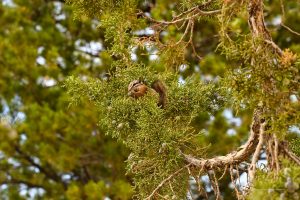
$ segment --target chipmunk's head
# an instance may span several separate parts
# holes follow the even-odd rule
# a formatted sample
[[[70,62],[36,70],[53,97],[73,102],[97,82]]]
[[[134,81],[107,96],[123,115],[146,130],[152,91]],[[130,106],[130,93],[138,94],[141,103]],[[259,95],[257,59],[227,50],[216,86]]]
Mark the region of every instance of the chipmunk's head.
[[[128,96],[130,96],[134,98],[138,98],[146,94],[146,93],[148,89],[148,87],[140,80],[135,80],[131,82],[130,82],[128,86]]]

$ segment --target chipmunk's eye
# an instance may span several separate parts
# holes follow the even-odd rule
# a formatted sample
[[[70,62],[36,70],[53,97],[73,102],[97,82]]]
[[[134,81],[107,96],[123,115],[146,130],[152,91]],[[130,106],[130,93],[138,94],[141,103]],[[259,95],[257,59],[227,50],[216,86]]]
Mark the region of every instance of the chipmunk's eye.
[[[136,88],[135,87],[134,92],[138,92],[139,90],[140,89]]]

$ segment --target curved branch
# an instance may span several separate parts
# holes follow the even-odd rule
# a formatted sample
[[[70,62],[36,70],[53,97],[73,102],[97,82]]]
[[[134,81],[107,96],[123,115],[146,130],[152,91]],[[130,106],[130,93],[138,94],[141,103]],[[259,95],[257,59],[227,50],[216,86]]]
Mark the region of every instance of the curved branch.
[[[257,109],[254,113],[253,120],[251,127],[250,135],[248,140],[245,144],[240,147],[240,150],[236,151],[230,153],[225,156],[219,156],[209,159],[203,159],[201,158],[199,159],[189,155],[182,154],[187,163],[188,162],[197,167],[203,167],[207,169],[213,169],[222,168],[227,165],[238,164],[248,159],[255,150],[258,143],[259,139],[260,130],[264,121],[261,117],[261,111]]]

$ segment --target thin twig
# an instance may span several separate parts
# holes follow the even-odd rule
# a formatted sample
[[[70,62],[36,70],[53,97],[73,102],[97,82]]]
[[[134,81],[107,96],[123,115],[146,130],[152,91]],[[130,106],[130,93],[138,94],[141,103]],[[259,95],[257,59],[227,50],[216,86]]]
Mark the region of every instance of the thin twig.
[[[262,148],[264,141],[264,128],[266,124],[265,121],[262,125],[261,123],[259,138],[259,142],[254,153],[254,155],[253,155],[251,164],[249,168],[249,173],[250,183],[252,183],[254,179],[256,168],[256,164],[259,158],[260,152]]]
[[[291,159],[296,163],[299,165],[300,165],[300,158],[288,149],[289,148],[284,147],[284,153]]]
[[[219,179],[217,180],[221,180],[225,175],[227,171],[228,167],[228,165],[225,165],[225,168],[223,173]]]
[[[285,19],[285,11],[283,1],[284,0],[280,0],[280,4],[282,13],[282,21],[286,20]]]
[[[177,44],[174,45],[176,45],[180,44],[183,40],[184,38],[187,34],[190,28],[192,20],[189,20],[188,24],[185,30],[185,31],[179,41],[175,43]]]
[[[268,157],[268,162],[271,169],[273,169],[275,165],[274,156],[273,140],[273,137],[272,139],[270,135],[268,138],[268,150],[270,154],[269,159]]]
[[[239,186],[241,185],[240,180],[239,167],[240,166],[236,165],[236,169],[238,182]]]
[[[217,14],[221,12],[221,10],[204,11],[198,9],[196,13],[197,14],[191,15],[193,16],[178,18],[180,19],[175,18],[174,20],[170,21],[162,21],[156,20],[151,17],[147,16],[145,13],[141,12],[138,13],[138,15],[142,15],[144,18],[153,23],[161,25],[170,25],[178,23],[186,20],[187,21],[201,15],[212,15]]]
[[[230,175],[232,183],[234,187],[234,189],[236,193],[236,195],[238,198],[239,200],[239,192],[236,186],[235,180],[233,176],[233,167],[234,166],[230,165]]]
[[[171,190],[174,195],[175,193],[173,189],[173,187],[170,181],[169,180],[169,185]]]
[[[219,186],[218,183],[218,178],[217,180],[216,175],[213,169],[212,173],[213,171],[213,176],[216,188],[217,192],[216,190],[216,200],[221,199]]]
[[[282,22],[281,23],[282,28],[283,27],[292,33],[298,36],[300,36],[300,33],[293,30],[289,27],[287,26]]]
[[[190,189],[188,191],[192,200],[195,200],[192,195],[192,193]]]
[[[274,158],[276,169],[276,173],[278,176],[279,170],[280,166],[279,168],[278,152],[279,154],[278,147],[278,140],[276,136],[276,134],[274,134],[274,137],[273,135],[275,145],[273,146],[275,146],[274,149],[274,155],[275,153]]]
[[[278,53],[281,57],[283,54],[283,52],[277,44],[276,44],[271,40],[265,39],[267,40],[263,40],[268,44],[269,44],[273,47],[277,54]]]
[[[175,176],[181,172],[182,170],[191,165],[190,163],[186,165],[175,172],[161,182],[153,191],[147,198],[144,199],[146,200],[150,200],[156,193],[166,182],[170,180]]]

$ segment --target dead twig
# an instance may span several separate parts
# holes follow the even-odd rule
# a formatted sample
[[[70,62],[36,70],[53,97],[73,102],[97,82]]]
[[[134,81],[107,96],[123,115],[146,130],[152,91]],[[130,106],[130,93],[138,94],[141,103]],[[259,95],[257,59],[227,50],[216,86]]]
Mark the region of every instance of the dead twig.
[[[300,33],[295,31],[289,27],[287,26],[282,22],[281,21],[281,26],[288,30],[290,32],[298,36],[300,36]]]
[[[259,158],[260,153],[263,146],[264,140],[264,129],[266,124],[265,121],[262,125],[261,123],[259,134],[259,142],[257,146],[253,156],[252,159],[251,165],[250,165],[248,173],[249,173],[250,183],[252,183],[253,182],[256,170],[256,164]]]

